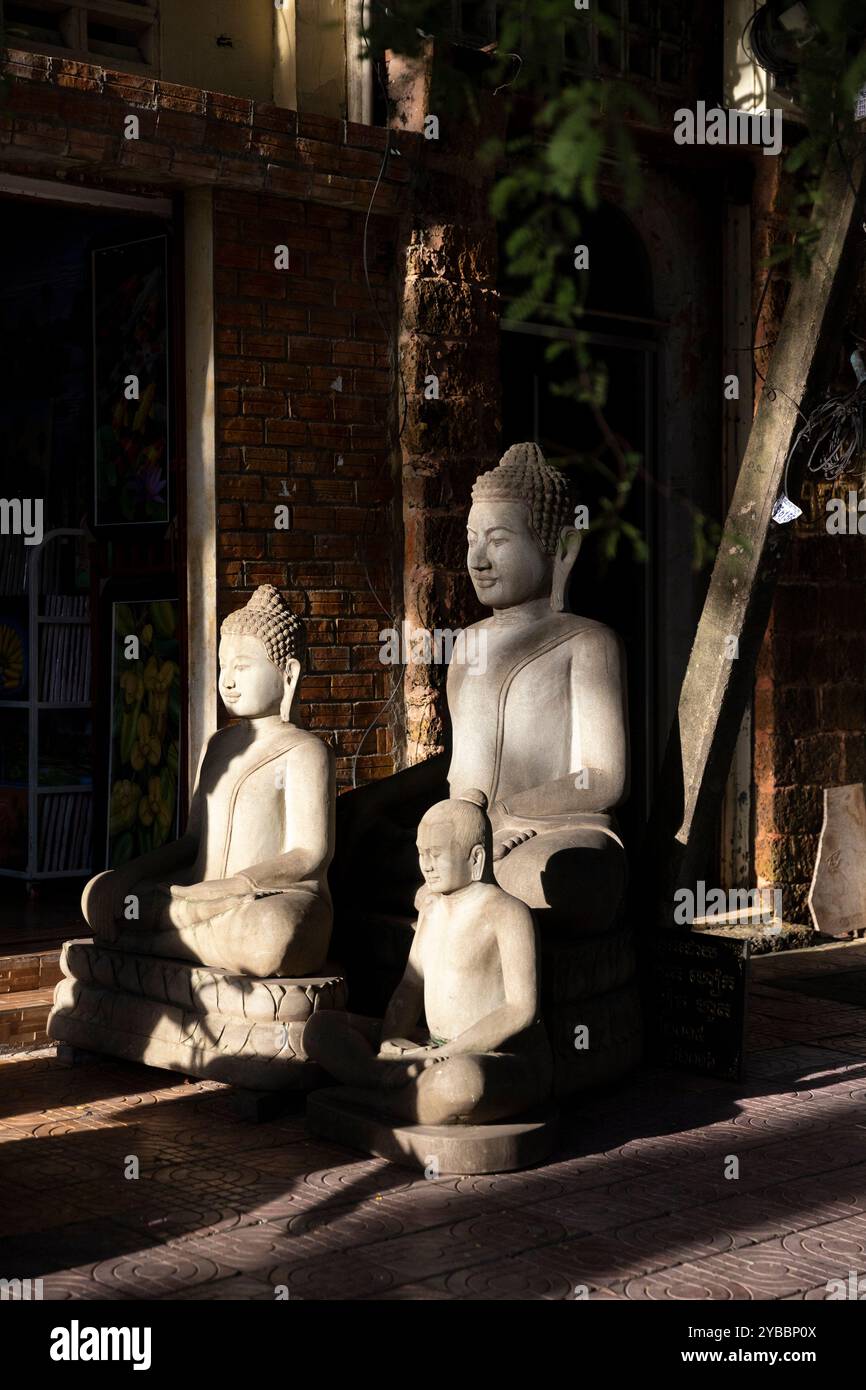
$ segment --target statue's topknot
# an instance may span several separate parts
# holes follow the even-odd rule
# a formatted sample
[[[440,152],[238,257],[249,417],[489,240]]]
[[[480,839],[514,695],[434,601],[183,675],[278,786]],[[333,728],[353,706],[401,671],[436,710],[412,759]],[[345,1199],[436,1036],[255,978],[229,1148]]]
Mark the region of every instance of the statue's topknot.
[[[574,502],[569,481],[561,471],[547,464],[540,449],[534,442],[512,445],[495,468],[478,476],[472,491],[473,502],[498,499],[523,502],[528,506],[532,526],[546,554],[554,555],[562,528],[574,524]]]
[[[291,659],[302,660],[305,647],[305,635],[302,620],[292,612],[284,599],[274,586],[267,584],[257,588],[247,604],[226,617],[221,626],[221,635],[230,636],[252,635],[262,640],[269,658],[279,670],[285,672]]]
[[[454,840],[467,857],[476,845],[481,845],[485,849],[488,866],[492,861],[492,827],[486,812],[488,801],[485,792],[475,789],[460,791],[457,796],[436,803],[423,815],[421,823],[430,825],[444,821],[450,825]]]

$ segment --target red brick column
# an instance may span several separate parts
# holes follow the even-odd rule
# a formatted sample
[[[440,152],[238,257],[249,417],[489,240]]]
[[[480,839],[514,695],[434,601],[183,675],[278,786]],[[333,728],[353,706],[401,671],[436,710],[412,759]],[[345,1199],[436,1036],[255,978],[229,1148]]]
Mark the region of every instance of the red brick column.
[[[400,350],[405,393],[405,421],[401,439],[405,547],[403,588],[404,614],[408,630],[452,631],[482,616],[466,572],[466,523],[472,483],[479,472],[496,464],[500,453],[499,295],[497,288],[496,228],[489,211],[490,176],[479,169],[473,153],[492,127],[472,133],[472,149],[453,151],[462,136],[454,136],[446,153],[435,141],[425,142],[412,188],[413,210],[403,223],[405,274],[400,319]],[[411,651],[404,678],[406,724],[403,754],[406,764],[422,761],[442,749],[446,737],[445,666],[412,659]]]
[[[393,389],[387,347],[364,281],[362,254],[365,215],[272,196],[230,192],[215,196],[215,309],[218,397],[218,567],[220,617],[240,604],[257,584],[269,582],[284,590],[307,620],[310,671],[303,688],[307,724],[330,738],[337,750],[340,781],[351,781],[352,760],[365,729],[375,721],[356,765],[359,782],[393,770],[384,704],[392,685],[379,658],[379,630],[398,603],[392,580],[392,549],[399,540],[399,500],[391,480],[389,419]],[[370,227],[368,253],[371,283],[382,313],[393,317],[396,226],[390,219],[376,219]],[[275,269],[275,247],[288,246],[289,269]],[[276,507],[286,508],[284,529],[275,527]]]

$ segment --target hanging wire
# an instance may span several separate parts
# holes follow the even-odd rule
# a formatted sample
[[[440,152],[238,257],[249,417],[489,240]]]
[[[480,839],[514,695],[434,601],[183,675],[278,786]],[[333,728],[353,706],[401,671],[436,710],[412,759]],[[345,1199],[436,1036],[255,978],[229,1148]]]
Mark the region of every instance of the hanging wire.
[[[820,474],[828,481],[835,481],[847,472],[854,458],[862,451],[866,432],[866,363],[861,352],[858,348],[852,355],[851,361],[858,378],[856,387],[847,394],[828,398],[812,411],[793,442],[788,461],[802,447],[812,446],[805,464],[811,474]]]

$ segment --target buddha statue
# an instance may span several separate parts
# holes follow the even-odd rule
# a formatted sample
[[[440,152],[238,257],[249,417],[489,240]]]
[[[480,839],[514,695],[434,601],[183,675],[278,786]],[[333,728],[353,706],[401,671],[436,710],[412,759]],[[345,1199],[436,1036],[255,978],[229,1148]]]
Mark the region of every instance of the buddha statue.
[[[626,794],[628,778],[627,700],[621,642],[608,627],[568,611],[568,581],[581,546],[582,532],[574,527],[575,505],[566,475],[546,463],[537,444],[525,443],[510,447],[497,467],[476,479],[467,526],[469,573],[479,601],[493,612],[457,637],[446,682],[453,743],[446,787],[453,797],[469,786],[485,791],[493,835],[493,869],[499,886],[538,913],[539,925],[582,935],[603,933],[617,919],[626,883],[625,853],[611,812]],[[409,915],[415,878],[406,855],[420,808],[446,793],[443,760],[439,756],[347,796],[341,830],[348,869],[340,877],[377,893],[381,911]],[[379,867],[375,852],[385,845],[389,863]]]
[[[382,1020],[319,1009],[306,1024],[302,1042],[306,1053],[346,1087],[331,1094],[349,1108],[347,1124],[352,1125],[352,1106],[366,1107],[418,1125],[485,1125],[523,1114],[550,1097],[553,1061],[540,1014],[538,956],[535,924],[528,907],[498,886],[492,872],[492,833],[484,793],[473,789],[429,809],[418,826],[417,848],[424,884],[418,893],[418,923],[403,977]],[[359,1147],[364,1147],[363,1126],[358,1129]],[[422,1014],[427,1026],[418,1028]]]
[[[334,842],[335,771],[332,751],[317,737],[298,725],[298,710],[304,642],[303,624],[272,585],[259,587],[245,606],[225,619],[221,627],[219,692],[226,708],[238,721],[212,734],[202,754],[185,832],[178,840],[91,880],[84,890],[81,909],[97,941],[133,953],[178,959],[258,978],[312,976],[324,966],[332,928],[332,904],[326,877]]]
[[[474,485],[468,523],[468,569],[477,597],[493,614],[463,633],[456,643],[446,685],[454,741],[448,779],[452,796],[467,786],[483,788],[488,798],[493,832],[495,876],[501,887],[529,906],[575,931],[604,931],[616,914],[625,885],[625,854],[610,812],[626,795],[628,776],[627,704],[622,645],[610,628],[567,611],[567,584],[583,538],[574,525],[575,505],[566,475],[548,465],[535,443],[511,447],[496,468],[480,476]],[[462,644],[470,640],[485,660],[471,664],[462,659]]]

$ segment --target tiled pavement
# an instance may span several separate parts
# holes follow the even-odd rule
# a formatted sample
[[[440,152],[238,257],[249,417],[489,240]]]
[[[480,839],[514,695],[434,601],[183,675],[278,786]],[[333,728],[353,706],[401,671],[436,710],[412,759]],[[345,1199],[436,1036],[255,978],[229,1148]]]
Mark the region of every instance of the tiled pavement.
[[[256,1127],[235,1116],[226,1090],[213,1083],[187,1083],[162,1071],[109,1062],[71,1069],[59,1066],[50,1050],[0,1059],[0,1276],[43,1278],[45,1299],[273,1299],[279,1284],[295,1299],[570,1299],[584,1286],[591,1299],[826,1299],[828,1280],[866,1272],[866,997],[849,988],[846,1002],[799,991],[798,985],[866,970],[866,944],[760,960],[754,969],[750,1016],[752,1050],[746,1082],[732,1084],[649,1068],[617,1091],[587,1099],[572,1113],[556,1160],[539,1170],[497,1177],[429,1180],[307,1137],[301,1113]],[[739,1160],[739,1178],[724,1177],[730,1155]],[[139,1178],[123,1176],[132,1156],[138,1158]]]

